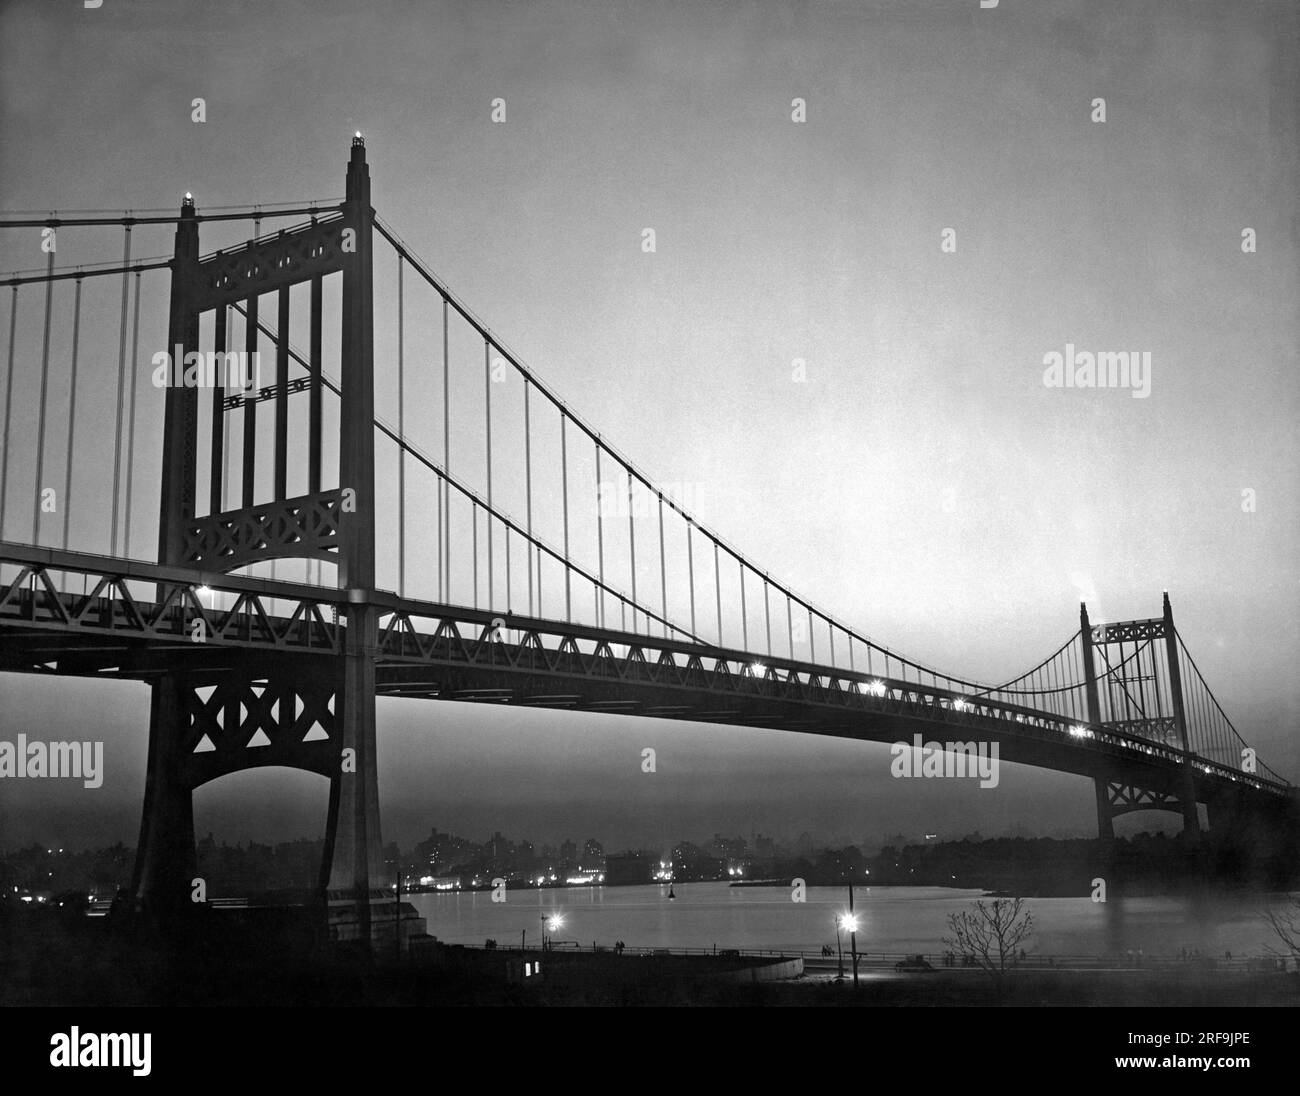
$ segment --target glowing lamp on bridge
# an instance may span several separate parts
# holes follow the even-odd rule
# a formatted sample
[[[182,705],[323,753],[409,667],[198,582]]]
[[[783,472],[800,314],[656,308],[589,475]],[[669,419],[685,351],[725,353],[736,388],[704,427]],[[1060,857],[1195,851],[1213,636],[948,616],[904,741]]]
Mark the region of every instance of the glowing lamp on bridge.
[[[885,684],[877,679],[866,684],[866,690],[869,694],[879,697],[885,696],[886,689]]]
[[[760,675],[765,672],[765,667],[760,662],[755,662],[751,664],[750,669],[752,673]]]
[[[953,701],[952,706],[955,711],[964,711],[968,707],[966,700],[962,698],[958,698]]]
[[[856,915],[852,914],[845,914],[841,916],[841,925],[844,930],[850,933],[855,933],[858,926],[858,919]]]

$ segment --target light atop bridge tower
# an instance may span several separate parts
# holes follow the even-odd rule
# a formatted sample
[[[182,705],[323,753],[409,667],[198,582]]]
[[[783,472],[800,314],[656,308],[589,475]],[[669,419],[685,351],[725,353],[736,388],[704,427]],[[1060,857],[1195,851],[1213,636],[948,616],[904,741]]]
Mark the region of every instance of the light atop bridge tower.
[[[183,217],[193,217],[195,214],[195,204],[191,192],[187,191],[184,198],[181,209],[181,213]]]
[[[360,131],[356,131],[352,143],[355,146],[364,146],[364,139]]]

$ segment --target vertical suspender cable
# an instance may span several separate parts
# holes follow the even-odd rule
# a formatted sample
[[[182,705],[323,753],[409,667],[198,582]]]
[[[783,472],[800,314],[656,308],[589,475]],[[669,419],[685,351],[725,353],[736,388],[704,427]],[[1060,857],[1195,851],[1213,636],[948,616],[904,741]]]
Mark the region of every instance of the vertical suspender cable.
[[[526,525],[528,537],[525,542],[526,558],[526,565],[528,573],[528,610],[530,617],[533,613],[534,589],[532,527],[532,492],[531,457],[530,379],[525,375],[524,382],[525,456],[526,504]],[[540,569],[537,581],[540,586]],[[540,552],[537,560],[540,568]]]
[[[40,523],[42,496],[42,480],[44,472],[44,451],[49,372],[49,352],[53,282],[52,278],[55,252],[51,249],[47,254],[47,275],[44,308],[42,359],[37,438],[36,477],[33,508],[33,544],[40,544]]]
[[[572,622],[571,591],[571,579],[572,575],[570,563],[569,522],[567,462],[567,416],[561,411],[562,498],[564,555],[565,559],[565,622]]]
[[[1170,678],[1169,677],[1169,667],[1167,658],[1164,662],[1165,682],[1166,686],[1165,695],[1170,698],[1171,708],[1172,706],[1172,691],[1169,687]]]
[[[696,635],[695,590],[692,539],[692,523],[688,517],[686,521],[688,556],[688,578],[690,593],[690,608],[691,630],[692,635]]]
[[[787,616],[789,640],[790,656],[791,660],[794,660],[792,609],[791,596],[787,593]]]
[[[288,394],[290,310],[290,286],[282,283],[277,294],[277,333],[274,340],[276,360],[274,435],[274,473],[273,496],[276,501],[287,499],[288,457]],[[272,575],[274,575],[274,561],[272,561]]]
[[[78,368],[81,302],[83,279],[78,277],[75,284],[73,337],[72,341],[67,446],[64,487],[61,503],[63,512],[62,548],[67,549],[69,540],[73,457],[74,453],[77,373]]]
[[[486,451],[487,501],[487,508],[485,512],[487,553],[487,602],[489,610],[494,608],[493,567],[492,505],[491,416],[491,381],[490,344],[486,339],[484,344],[485,358]]]
[[[445,295],[442,299],[443,325],[443,379],[444,439],[444,472],[450,477],[450,407],[449,400],[448,301]],[[449,482],[441,485],[445,507],[445,519],[442,530],[445,548],[442,558],[442,565],[445,569],[446,577],[444,592],[445,602],[450,603],[452,599],[451,585],[451,489]]]
[[[228,476],[231,451],[231,414],[223,413],[223,453],[221,510],[225,512],[229,507],[230,476]],[[230,331],[231,309],[229,305],[224,305],[221,310],[226,319],[227,331]]]
[[[605,623],[605,602],[603,552],[603,519],[601,493],[601,447],[598,441],[595,447],[596,489],[598,544],[598,576],[600,585],[597,591],[598,603],[597,626],[603,628]]]
[[[398,456],[399,460],[398,475],[398,544],[399,566],[398,589],[399,596],[405,596],[405,470],[406,456],[404,423],[404,259],[398,251],[398,321],[397,344],[398,388]]]
[[[719,548],[716,538],[713,543],[714,549],[715,579],[715,585],[717,616],[718,642],[720,648],[723,644],[722,617],[720,582]]]
[[[745,584],[745,569],[744,564],[737,556],[741,600],[742,616],[742,648],[748,652],[747,625],[746,597]]]
[[[628,512],[630,558],[632,621],[632,630],[636,631],[637,583],[635,546],[633,478],[629,471],[628,476]]]
[[[309,493],[316,494],[321,491],[322,440],[322,411],[323,387],[321,374],[322,364],[322,337],[323,285],[322,275],[317,274],[311,278],[309,306],[309,371],[310,375],[308,436],[309,454]]]
[[[127,314],[129,298],[129,276],[126,270],[130,259],[132,226],[128,224],[124,230],[124,244],[122,286],[120,314],[119,355],[116,428],[115,437],[113,489],[111,515],[111,555],[117,556],[117,548],[123,417],[125,393],[125,370],[127,327]],[[173,363],[174,369],[180,363]],[[175,348],[168,347],[169,353]]]
[[[1157,651],[1153,649],[1151,658],[1152,672],[1152,683],[1155,694],[1155,713],[1157,717],[1163,716],[1162,691],[1160,687],[1160,678],[1162,665],[1166,660],[1160,657]],[[1170,713],[1172,715],[1172,703]]]
[[[226,377],[226,361],[228,309],[223,305],[215,309],[214,320],[214,349],[218,375],[214,377],[211,396],[211,425],[209,482],[209,513],[216,514],[222,510],[222,493],[224,477],[224,405]]]
[[[309,309],[309,366],[310,384],[308,406],[308,493],[317,494],[321,491],[322,442],[322,417],[323,383],[321,374],[322,366],[322,343],[323,277],[318,274],[312,277],[310,284]],[[316,582],[321,582],[322,563],[318,558],[315,562]]]
[[[1091,716],[1088,706],[1087,675],[1090,670],[1095,671],[1095,664],[1089,666],[1085,661],[1082,640],[1075,646],[1076,668],[1076,679],[1080,684],[1076,691],[1077,697],[1076,705],[1081,718],[1085,722],[1091,722]],[[1100,707],[1101,703],[1099,696],[1097,717],[1101,717]]]
[[[1148,662],[1152,667],[1154,673],[1154,661],[1155,651],[1149,639],[1142,648],[1138,649],[1138,656],[1135,661],[1136,665],[1140,709],[1144,719],[1149,719],[1148,706],[1142,661],[1142,653],[1144,649],[1148,656]]]
[[[242,496],[241,507],[246,508],[254,505],[255,482],[257,392],[249,392],[242,402],[243,426],[242,454],[241,459]],[[247,299],[245,310],[245,352],[250,363],[259,359],[253,356],[258,353],[259,341],[259,295],[255,293]]]
[[[1120,714],[1115,700],[1113,672],[1109,662],[1109,652],[1103,647],[1103,660],[1105,667],[1106,699],[1107,710],[1105,714],[1107,718],[1102,721],[1106,722],[1118,721]]]
[[[770,584],[765,576],[763,580],[766,636],[767,653],[770,659],[772,653],[770,619],[770,611],[769,592]]]
[[[1069,716],[1072,720],[1079,720],[1077,703],[1079,690],[1078,685],[1080,679],[1078,664],[1078,647],[1071,642],[1070,649],[1070,668],[1072,683],[1072,687],[1069,692],[1070,707]]]
[[[135,277],[135,295],[133,307],[131,370],[129,397],[127,433],[127,454],[125,474],[125,501],[124,556],[130,557],[131,519],[134,472],[134,444],[137,398],[139,323],[142,272],[137,271]]]
[[[659,537],[661,572],[661,615],[663,619],[663,629],[664,637],[667,638],[669,633],[666,586],[666,561],[664,527],[664,499],[662,493],[659,493]]]
[[[18,285],[13,285],[11,296],[10,327],[8,350],[8,360],[6,380],[5,412],[2,443],[0,443],[0,539],[3,539],[8,472],[11,465],[9,457],[9,445],[15,353],[16,311],[18,291]]]

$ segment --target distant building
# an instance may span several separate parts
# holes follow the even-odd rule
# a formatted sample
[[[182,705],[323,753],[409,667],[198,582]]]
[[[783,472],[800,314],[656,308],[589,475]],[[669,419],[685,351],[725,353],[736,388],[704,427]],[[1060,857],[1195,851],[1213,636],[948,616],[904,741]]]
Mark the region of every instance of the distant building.
[[[681,842],[674,846],[671,856],[671,864],[673,875],[677,880],[708,880],[726,877],[726,864],[725,860],[712,856],[695,844],[688,842]]]
[[[585,841],[580,864],[581,870],[585,873],[595,872],[597,873],[604,872],[606,867],[606,856],[602,844],[593,838],[589,838]]]
[[[640,852],[628,852],[605,857],[605,885],[631,885],[651,883],[660,859],[655,854]]]
[[[443,876],[423,875],[417,880],[420,887],[437,890],[452,890],[459,889],[462,884],[460,875]]]
[[[431,866],[438,866],[452,864],[476,855],[478,848],[472,842],[448,833],[443,833],[434,828],[431,832],[430,837],[416,846],[416,855]]]

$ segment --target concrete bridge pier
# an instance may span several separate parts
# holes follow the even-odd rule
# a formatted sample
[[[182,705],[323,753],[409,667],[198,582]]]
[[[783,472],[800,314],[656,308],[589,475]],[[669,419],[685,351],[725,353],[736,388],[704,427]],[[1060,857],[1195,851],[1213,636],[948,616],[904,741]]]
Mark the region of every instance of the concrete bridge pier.
[[[165,923],[186,912],[192,904],[193,882],[197,873],[191,788],[179,771],[183,759],[185,714],[183,703],[183,687],[178,675],[166,674],[151,685],[150,725],[144,806],[131,891],[145,913]]]

